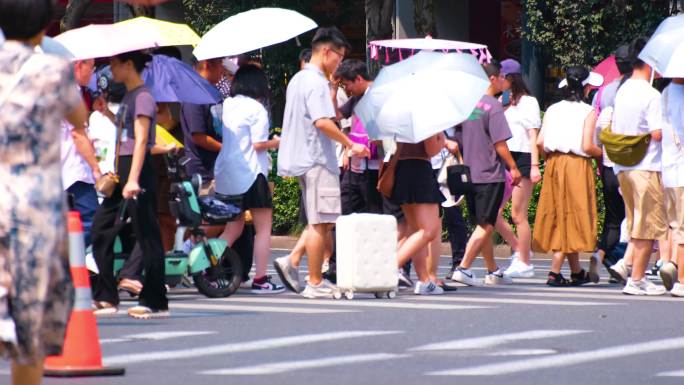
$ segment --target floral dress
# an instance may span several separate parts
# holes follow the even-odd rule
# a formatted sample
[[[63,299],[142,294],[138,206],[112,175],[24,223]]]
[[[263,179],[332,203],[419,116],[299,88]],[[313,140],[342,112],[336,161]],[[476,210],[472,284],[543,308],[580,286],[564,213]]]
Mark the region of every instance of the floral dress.
[[[52,55],[34,54],[31,47],[15,41],[6,41],[0,48],[0,96],[10,84],[24,62],[32,55],[37,55],[20,81],[0,108],[0,263],[0,272],[8,273],[11,284],[9,292],[9,312],[16,325],[17,344],[0,343],[0,355],[12,358],[21,364],[35,364],[38,357],[61,353],[67,321],[73,304],[74,291],[69,271],[66,224],[66,206],[61,180],[60,143],[60,121],[82,102],[74,81],[72,68],[67,61]]]

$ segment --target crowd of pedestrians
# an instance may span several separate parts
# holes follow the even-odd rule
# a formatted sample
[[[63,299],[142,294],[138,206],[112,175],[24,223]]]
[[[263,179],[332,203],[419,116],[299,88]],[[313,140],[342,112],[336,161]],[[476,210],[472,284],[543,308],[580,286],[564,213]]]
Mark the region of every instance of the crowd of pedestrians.
[[[64,227],[65,193],[72,197],[72,207],[82,214],[86,245],[91,245],[99,273],[93,288],[93,308],[96,315],[117,313],[120,288],[137,295],[138,304],[127,311],[134,319],[169,316],[163,257],[173,239],[174,224],[163,220],[168,178],[155,165],[154,156],[179,150],[173,145],[156,145],[157,123],[176,133],[184,145],[187,173],[201,175],[200,195],[241,196],[243,213],[227,226],[205,226],[208,237],[219,237],[232,247],[245,235],[246,211],[250,213],[255,238],[245,266],[248,272],[254,259],[255,275],[244,285],[254,293],[281,293],[287,288],[309,298],[331,298],[337,290],[334,281],[334,223],[340,215],[364,212],[394,216],[398,221],[397,284],[419,295],[435,295],[455,290],[448,280],[471,286],[512,284],[514,279],[534,277],[533,251],[554,255],[546,283],[551,286],[577,286],[599,281],[598,266],[604,264],[614,279],[624,282],[624,294],[684,296],[684,153],[680,138],[684,130],[684,79],[673,79],[661,94],[652,84],[654,69],[636,57],[647,41],[643,37],[615,50],[620,78],[602,88],[603,78],[582,66],[570,66],[560,84],[563,99],[547,108],[543,116],[522,75],[520,63],[510,59],[481,65],[490,84],[467,121],[418,143],[372,141],[353,109],[374,83],[364,62],[345,58],[352,48],[338,28],[320,28],[300,57],[301,69],[288,83],[281,138],[270,134],[269,81],[260,64],[246,59],[211,59],[195,63],[195,71],[221,91],[223,102],[211,105],[157,103],[140,75],[152,56],[137,50],[111,57],[109,81],[122,87],[105,86],[101,96],[81,93],[95,72],[93,59],[71,63],[53,56],[33,53],[53,15],[46,5],[27,10],[31,2],[0,1],[0,25],[7,40],[0,48],[0,193],[0,306],[0,321],[16,323],[16,336],[0,335],[4,341],[14,338],[13,348],[3,349],[20,365],[33,365],[36,359],[59,351],[72,301]],[[274,166],[281,177],[297,178],[301,189],[300,212],[306,228],[292,254],[273,261],[283,286],[267,274],[271,251],[273,192],[268,180]],[[454,155],[470,168],[472,188],[458,205],[439,187],[438,174],[444,160]],[[114,274],[114,243],[122,233],[134,234],[129,258],[117,281]],[[643,138],[630,159],[613,155],[606,134]],[[438,278],[443,222],[454,253],[448,277]],[[500,266],[494,257],[493,236],[497,231],[511,248],[510,266]],[[659,267],[665,286],[656,285],[645,277],[656,242],[661,256]],[[103,126],[115,148],[113,154],[102,154],[92,139]],[[542,185],[533,228],[527,217],[535,185]],[[393,162],[394,183],[389,190],[382,190],[382,168]],[[110,192],[100,188],[109,176],[102,171],[114,171],[119,179]],[[300,290],[299,264],[306,254],[309,276]],[[605,207],[597,207],[596,172],[602,182]],[[479,278],[471,266],[481,254],[487,272]],[[597,248],[599,211],[605,211],[603,231]],[[591,253],[588,270],[581,267],[579,253]],[[514,231],[502,214],[509,201]],[[569,279],[560,274],[566,258],[571,271]],[[465,208],[473,229],[470,235],[461,209]],[[627,239],[626,251],[619,252],[621,236]],[[269,152],[278,154],[275,166]],[[590,92],[601,86],[591,101]]]

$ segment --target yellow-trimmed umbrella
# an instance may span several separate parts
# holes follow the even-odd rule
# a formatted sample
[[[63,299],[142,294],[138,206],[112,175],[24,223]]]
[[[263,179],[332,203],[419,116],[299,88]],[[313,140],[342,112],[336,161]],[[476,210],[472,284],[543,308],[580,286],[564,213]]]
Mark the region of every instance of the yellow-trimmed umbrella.
[[[156,129],[155,144],[165,146],[172,143],[176,145],[177,148],[184,148],[183,144],[174,137],[170,132],[160,125],[156,125]]]
[[[112,24],[93,24],[83,27],[67,31],[55,37],[55,40],[65,46],[73,55],[76,60],[114,56],[126,52],[150,48],[185,45],[197,45],[201,39],[187,24],[175,23],[143,17],[139,17]]]
[[[129,30],[138,31],[140,36],[147,38],[152,37],[158,47],[167,46],[190,45],[197,45],[201,39],[199,35],[191,28],[185,24],[172,22],[144,17],[139,17],[126,20],[113,24],[116,26]]]

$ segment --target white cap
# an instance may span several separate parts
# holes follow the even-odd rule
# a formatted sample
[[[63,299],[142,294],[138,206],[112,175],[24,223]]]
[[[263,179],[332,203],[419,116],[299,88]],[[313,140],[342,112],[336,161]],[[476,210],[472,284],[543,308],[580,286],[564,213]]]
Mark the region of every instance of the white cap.
[[[237,59],[229,57],[227,57],[223,59],[222,63],[225,69],[229,72],[234,75],[237,71],[239,68],[238,64],[236,62]]]
[[[595,72],[590,72],[588,77],[582,81],[582,85],[586,85],[588,84],[595,87],[599,87],[603,85],[604,79],[602,75]],[[563,88],[567,86],[568,85],[567,80],[568,79],[564,79],[559,83],[558,88]]]

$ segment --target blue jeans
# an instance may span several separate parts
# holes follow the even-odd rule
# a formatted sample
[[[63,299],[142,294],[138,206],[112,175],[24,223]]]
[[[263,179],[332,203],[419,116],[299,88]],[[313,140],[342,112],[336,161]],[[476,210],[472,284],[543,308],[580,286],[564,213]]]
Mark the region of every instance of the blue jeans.
[[[67,189],[67,193],[73,196],[74,209],[80,213],[83,227],[84,239],[86,247],[91,246],[91,236],[90,232],[92,225],[94,216],[99,204],[97,194],[93,184],[82,182],[79,181],[73,184]]]

